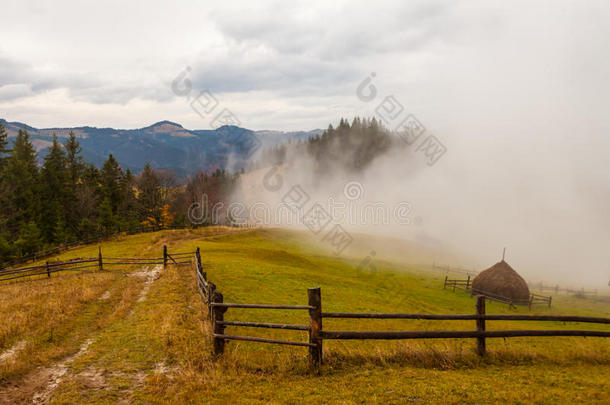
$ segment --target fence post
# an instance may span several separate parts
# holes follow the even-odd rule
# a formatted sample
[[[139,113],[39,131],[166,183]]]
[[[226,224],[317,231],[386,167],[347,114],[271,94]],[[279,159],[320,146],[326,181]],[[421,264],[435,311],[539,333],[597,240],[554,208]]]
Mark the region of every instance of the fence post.
[[[308,305],[314,308],[309,310],[310,321],[309,338],[309,343],[316,345],[315,347],[311,346],[309,347],[310,361],[312,365],[319,366],[322,361],[322,340],[320,337],[320,332],[322,329],[322,319],[321,296],[321,291],[320,287],[308,288]]]
[[[212,310],[212,321],[213,331],[214,335],[223,335],[225,327],[222,323],[224,320],[224,312],[228,309],[224,307],[211,306]],[[223,354],[225,342],[224,338],[220,338],[215,336],[214,339],[214,354],[217,355]],[[211,297],[211,303],[223,303],[223,296],[219,291],[215,291]]]
[[[528,305],[529,310],[531,310],[533,299],[534,298],[533,294],[530,294],[530,297]]]
[[[99,246],[98,249],[98,260],[99,270],[102,271],[103,269],[103,261],[102,257],[101,246]]]
[[[477,295],[476,310],[477,315],[481,316],[485,316],[485,296],[481,295]],[[477,354],[480,356],[484,356],[486,352],[486,346],[485,337],[477,337]],[[485,319],[479,318],[476,322],[477,332],[484,332],[486,328],[485,325]]]
[[[46,262],[46,269],[48,277],[49,278],[51,277],[50,274],[49,262],[47,260]]]
[[[213,326],[214,321],[213,318],[213,313],[212,300],[216,290],[216,287],[214,283],[209,282],[207,290],[208,302],[209,318]]]
[[[548,308],[552,308],[551,307],[552,296],[549,296],[548,304]]]
[[[198,269],[202,269],[201,258],[200,253],[200,249],[201,248],[197,247],[196,252],[196,257]]]
[[[443,288],[445,289],[446,288],[448,276],[446,276],[444,281],[444,285]]]
[[[163,267],[166,268],[167,264],[167,247],[165,244],[163,247]]]
[[[470,275],[468,274],[466,289],[467,290],[469,289],[470,285]]]

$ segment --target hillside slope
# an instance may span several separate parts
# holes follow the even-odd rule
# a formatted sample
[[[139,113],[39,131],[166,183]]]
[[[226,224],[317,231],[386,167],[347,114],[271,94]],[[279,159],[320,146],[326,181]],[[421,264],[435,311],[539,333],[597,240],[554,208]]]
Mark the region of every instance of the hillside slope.
[[[29,402],[33,398],[42,403],[250,403],[406,403],[574,402],[607,403],[610,398],[610,340],[590,338],[522,338],[488,340],[489,357],[480,360],[474,353],[473,340],[404,341],[389,342],[325,341],[324,363],[319,374],[309,368],[306,348],[273,346],[236,341],[228,343],[224,357],[213,359],[207,309],[197,292],[194,270],[189,266],[169,266],[165,269],[127,267],[116,271],[65,277],[0,286],[0,354],[14,350],[0,365],[0,400],[6,403]],[[193,251],[199,245],[208,277],[216,284],[227,302],[306,304],[306,288],[320,285],[324,311],[416,312],[427,313],[474,313],[474,300],[466,293],[442,290],[443,274],[425,268],[378,261],[375,270],[357,269],[358,262],[330,257],[305,242],[302,233],[277,230],[237,230],[208,228],[195,231],[169,231],[126,237],[102,244],[102,251],[118,256],[157,257],[164,243],[171,251]],[[325,329],[366,330],[474,329],[471,321],[341,321],[325,320]],[[606,305],[564,296],[555,297],[553,308],[536,310],[541,313],[610,316]],[[229,309],[224,319],[307,324],[307,313]],[[250,335],[306,341],[305,332],[270,330],[247,330]],[[548,323],[492,322],[488,329],[549,327]],[[96,255],[97,245],[66,252],[63,257],[83,257]],[[490,303],[487,313],[515,313],[501,304]],[[573,328],[573,325],[551,324],[556,328]]]
[[[25,128],[31,136],[40,158],[46,154],[46,150],[50,145],[54,133],[60,138],[66,138],[70,131],[74,132],[81,144],[83,159],[100,167],[110,154],[114,154],[120,165],[138,173],[148,161],[154,169],[171,169],[181,177],[199,170],[212,171],[218,168],[226,168],[231,156],[236,167],[244,167],[249,155],[256,152],[259,145],[270,146],[291,140],[303,139],[320,134],[321,130],[284,132],[278,131],[255,131],[231,125],[225,125],[213,130],[189,130],[179,124],[168,121],[161,121],[150,126],[138,129],[124,129],[85,127],[39,129],[19,122],[10,122],[0,119],[7,129],[9,139],[16,137],[18,130]]]

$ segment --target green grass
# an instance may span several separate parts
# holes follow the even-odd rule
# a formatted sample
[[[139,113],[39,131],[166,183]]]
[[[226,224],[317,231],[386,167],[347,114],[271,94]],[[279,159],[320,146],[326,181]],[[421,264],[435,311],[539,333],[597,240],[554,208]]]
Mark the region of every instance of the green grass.
[[[98,294],[110,287],[113,298],[102,303],[96,299],[85,300],[60,321],[67,333],[61,342],[62,351],[45,357],[38,363],[50,365],[77,349],[86,338],[93,341],[87,352],[73,361],[51,397],[53,403],[293,403],[311,402],[334,403],[539,403],[608,402],[610,398],[610,340],[598,338],[530,338],[488,339],[488,356],[482,359],[474,354],[474,340],[362,341],[324,341],[324,363],[319,371],[308,367],[307,349],[235,341],[227,343],[225,355],[215,360],[211,354],[211,333],[206,308],[196,290],[195,274],[191,266],[169,266],[151,285],[145,300],[136,300],[144,281],[135,277],[113,276],[99,285]],[[474,300],[466,292],[442,290],[444,275],[423,267],[375,260],[376,272],[356,270],[360,258],[339,259],[326,254],[300,233],[277,230],[255,230],[213,237],[220,230],[172,231],[126,237],[101,245],[106,255],[156,257],[165,243],[171,251],[190,251],[200,246],[205,271],[224,296],[225,302],[307,304],[307,287],[321,286],[323,311],[360,312],[474,313]],[[474,321],[347,320],[324,319],[324,330],[474,330]],[[306,311],[231,309],[224,316],[228,320],[308,324]],[[608,305],[566,296],[553,297],[553,308],[536,308],[534,313],[610,316]],[[496,322],[488,322],[488,329],[583,328],[610,330],[602,325],[568,324],[553,322]],[[23,366],[5,369],[4,381],[18,384],[36,370],[22,365],[29,359],[36,357],[43,346],[34,346],[31,351],[18,353],[15,363]],[[307,341],[305,332],[227,327],[227,333]],[[43,325],[30,336],[27,332],[5,337],[5,348],[22,339],[38,340],[50,332]],[[514,311],[499,303],[487,303],[487,313],[529,313],[525,307]],[[66,258],[94,255],[98,248],[93,246],[62,254]],[[74,278],[65,277],[54,282],[72,285]],[[32,307],[39,305],[40,297],[29,297]],[[94,280],[95,275],[82,275],[78,280]],[[27,283],[9,286],[16,290]]]

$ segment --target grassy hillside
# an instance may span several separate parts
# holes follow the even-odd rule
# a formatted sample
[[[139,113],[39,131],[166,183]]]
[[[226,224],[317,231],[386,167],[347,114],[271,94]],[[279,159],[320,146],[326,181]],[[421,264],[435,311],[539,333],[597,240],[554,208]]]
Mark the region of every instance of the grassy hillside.
[[[474,353],[474,340],[442,340],[382,342],[325,341],[323,365],[319,373],[309,368],[305,348],[230,341],[224,357],[213,360],[207,310],[196,290],[195,273],[190,266],[168,266],[166,270],[131,266],[108,272],[70,276],[0,286],[0,355],[8,354],[0,363],[0,401],[68,403],[300,403],[310,401],[337,403],[387,403],[592,402],[607,403],[610,399],[610,340],[598,338],[520,338],[488,340],[489,356],[480,360]],[[190,251],[200,246],[205,270],[228,302],[307,304],[306,288],[320,285],[324,311],[353,311],[444,313],[474,313],[474,301],[467,293],[442,290],[443,275],[429,269],[374,260],[376,269],[356,269],[359,260],[339,259],[324,254],[298,233],[276,230],[237,231],[215,228],[193,231],[169,231],[127,237],[102,244],[105,255],[157,257],[166,243],[170,251]],[[473,330],[473,321],[423,321],[389,320],[366,321],[324,319],[324,329],[342,330]],[[553,309],[536,309],[538,313],[610,316],[609,305],[563,296],[553,298]],[[230,309],[224,316],[228,320],[298,323],[308,324],[306,312]],[[227,333],[307,341],[305,332],[227,328]],[[565,325],[558,323],[488,322],[488,329],[561,328],[595,328],[587,325]],[[97,245],[64,253],[65,258],[92,256],[97,253]],[[510,310],[504,305],[490,303],[487,313],[527,313],[527,309]]]

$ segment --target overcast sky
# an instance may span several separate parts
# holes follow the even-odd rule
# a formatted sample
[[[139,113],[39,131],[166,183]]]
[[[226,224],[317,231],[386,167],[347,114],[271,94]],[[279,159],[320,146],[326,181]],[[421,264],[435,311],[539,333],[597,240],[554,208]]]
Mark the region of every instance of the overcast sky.
[[[476,116],[480,108],[496,110],[519,109],[531,102],[549,102],[548,108],[574,97],[574,113],[600,107],[600,86],[608,86],[608,5],[601,1],[463,1],[319,1],[235,1],[213,2],[191,1],[2,1],[0,56],[0,113],[7,120],[20,120],[38,127],[87,125],[136,128],[167,118],[191,128],[210,128],[210,120],[195,114],[186,98],[172,93],[171,81],[189,66],[193,97],[208,89],[223,107],[232,111],[243,126],[254,129],[322,129],[339,117],[371,113],[382,97],[392,94],[411,111],[441,126],[458,107]],[[356,86],[372,72],[376,73],[375,82],[380,98],[365,104],[356,97]]]

